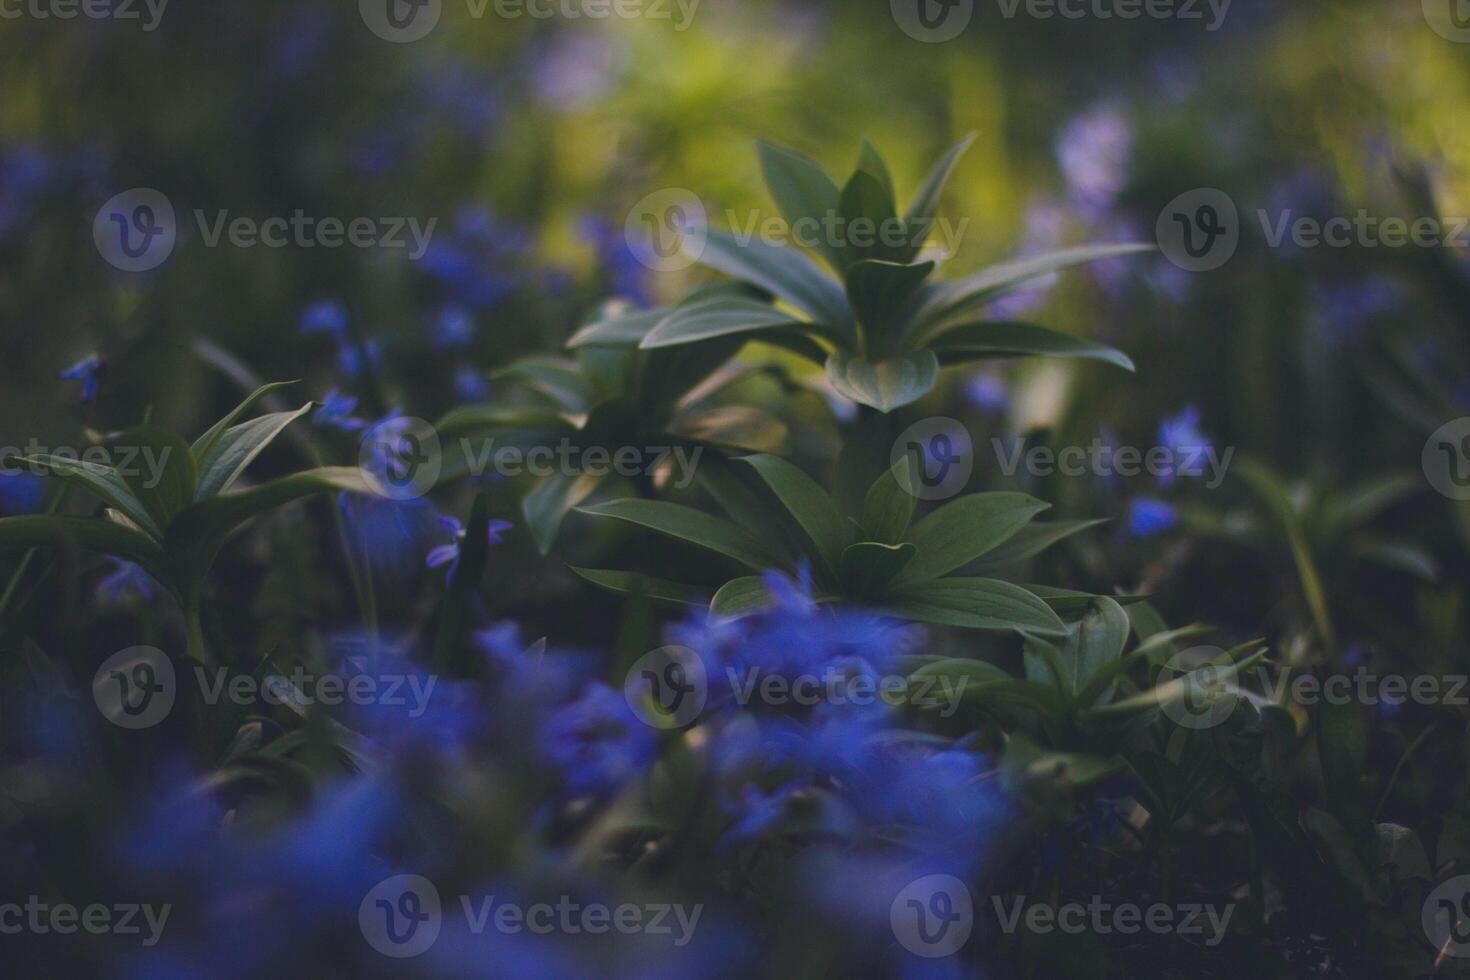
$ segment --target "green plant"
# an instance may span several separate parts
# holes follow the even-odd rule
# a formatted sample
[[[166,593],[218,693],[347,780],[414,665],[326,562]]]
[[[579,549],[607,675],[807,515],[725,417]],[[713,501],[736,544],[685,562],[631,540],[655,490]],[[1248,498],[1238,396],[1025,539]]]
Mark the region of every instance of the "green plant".
[[[322,467],[299,472],[238,492],[229,492],[246,468],[285,428],[311,410],[312,404],[239,422],[256,401],[294,381],[263,385],[190,445],[179,435],[145,424],[108,436],[101,444],[112,458],[118,449],[152,452],[160,464],[157,474],[143,474],[138,467],[115,460],[115,466],[50,454],[8,458],[5,463],[39,472],[87,490],[104,502],[102,517],[87,518],[52,514],[0,518],[0,545],[27,547],[77,546],[137,563],[166,588],[183,606],[189,628],[189,653],[202,661],[206,656],[199,616],[205,577],[222,544],[236,531],[256,516],[301,498],[330,491],[370,492],[358,468]]]
[[[733,337],[777,343],[823,366],[835,390],[853,401],[885,413],[916,401],[933,388],[943,366],[985,359],[1037,356],[1089,358],[1132,370],[1131,360],[1116,350],[1036,325],[978,318],[979,308],[1040,277],[1094,260],[1152,250],[1149,244],[1111,244],[1076,248],[994,266],[952,282],[928,282],[941,259],[920,254],[923,241],[933,225],[943,186],[972,137],[953,148],[937,164],[902,217],[898,215],[892,179],[882,157],[865,141],[855,172],[842,189],[816,164],[794,152],[761,143],[759,150],[768,190],[793,229],[823,227],[830,236],[811,245],[836,274],[835,279],[799,248],[740,237],[724,230],[709,229],[697,260],[744,283],[744,291],[697,292],[676,306],[611,318],[585,328],[571,339],[569,346],[635,346],[655,350]]]

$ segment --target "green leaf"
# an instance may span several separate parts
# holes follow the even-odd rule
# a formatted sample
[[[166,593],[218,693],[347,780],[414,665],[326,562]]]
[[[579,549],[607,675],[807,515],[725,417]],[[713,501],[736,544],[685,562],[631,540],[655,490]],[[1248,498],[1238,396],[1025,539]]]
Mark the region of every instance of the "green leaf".
[[[82,486],[128,517],[156,539],[163,540],[162,528],[125,480],[112,467],[77,459],[42,454],[30,457],[7,457],[4,463],[39,469],[66,482]]]
[[[180,436],[151,425],[140,425],[110,436],[104,444],[112,456],[114,468],[161,528],[166,528],[174,517],[193,501],[198,475],[195,461],[189,446]]]
[[[959,313],[1012,292],[1033,280],[1062,270],[1106,258],[1155,251],[1157,246],[1141,243],[1120,243],[1078,247],[1009,262],[985,269],[959,281],[941,284],[928,291],[928,297],[916,314],[915,319],[921,335],[926,328],[936,325]]]
[[[597,392],[572,360],[549,357],[530,357],[518,361],[494,373],[492,377],[519,381],[568,412],[578,415],[585,415],[597,399]]]
[[[28,515],[0,518],[0,548],[58,547],[76,546],[136,563],[161,582],[172,587],[167,559],[161,548],[145,534],[105,519],[44,515]]]
[[[819,228],[825,228],[828,217],[838,213],[840,191],[831,177],[816,163],[797,153],[763,142],[757,142],[757,148],[766,185],[794,233],[815,221]],[[842,269],[839,250],[819,233],[812,244],[836,270]]]
[[[314,403],[308,403],[295,411],[270,414],[256,418],[226,430],[200,461],[198,483],[193,499],[202,500],[227,490],[257,456],[291,423],[310,412]]]
[[[866,173],[877,179],[890,198],[895,197],[893,180],[889,168],[879,152],[869,139],[864,138],[861,143],[857,169]]]
[[[441,442],[463,435],[491,430],[523,430],[533,432],[548,432],[570,428],[567,416],[546,409],[484,403],[461,406],[447,413],[433,424]]]
[[[893,544],[902,541],[911,521],[916,504],[916,498],[912,491],[914,475],[912,458],[906,454],[878,478],[869,489],[864,500],[860,524],[865,533],[873,540]]]
[[[746,299],[722,299],[694,305],[682,305],[674,309],[642,338],[639,346],[642,350],[688,344],[723,336],[758,333],[775,329],[800,328],[809,326],[768,304]]]
[[[527,527],[541,554],[548,555],[553,547],[561,525],[567,513],[588,497],[603,481],[603,475],[587,473],[576,474],[555,473],[541,481],[522,500],[522,510]]]
[[[191,450],[196,462],[202,462],[211,452],[215,444],[227,429],[236,423],[255,403],[275,391],[299,383],[298,381],[286,381],[266,384],[259,387],[249,395],[229,413],[218,421],[194,443]]]
[[[1041,599],[1060,616],[1070,619],[1079,618],[1087,613],[1092,607],[1094,600],[1104,597],[1091,593],[1037,585],[1024,585],[1026,590]],[[1128,606],[1146,601],[1149,596],[1137,595],[1115,595],[1107,597],[1123,606]]]
[[[1017,630],[1049,635],[1066,635],[1066,627],[1051,609],[1033,594],[1012,584],[996,580],[951,578],[917,584],[896,589],[882,605],[893,614],[921,622],[989,630]]]
[[[851,542],[850,528],[843,519],[836,505],[824,489],[792,463],[772,455],[758,455],[742,458],[742,462],[752,467],[801,527],[815,547],[820,559],[829,572],[837,569],[843,549]]]
[[[826,368],[828,379],[839,394],[851,400],[886,413],[915,402],[933,389],[939,377],[939,363],[933,352],[926,349],[916,351],[875,364],[847,351],[837,350],[828,358]]]
[[[1121,606],[1110,598],[1102,597],[1094,600],[1093,607],[1073,629],[1062,651],[1063,662],[1069,694],[1075,699],[1100,672],[1120,659],[1131,630],[1130,621]],[[1093,700],[1111,698],[1112,687],[1111,683],[1093,696]]]
[[[870,343],[882,347],[899,339],[906,321],[903,315],[906,306],[936,266],[934,262],[906,265],[881,260],[864,260],[847,267],[845,278],[848,299]]]
[[[904,573],[905,582],[917,582],[942,576],[989,552],[1014,536],[1026,526],[1034,516],[1049,508],[1048,504],[1022,493],[999,492],[967,495],[944,505],[914,526],[907,538],[919,548],[919,555]]]
[[[881,179],[863,170],[857,170],[842,191],[839,207],[845,239],[841,251],[844,269],[864,260],[872,259],[899,262],[907,248],[908,238],[897,217],[896,207],[891,189],[885,187]],[[902,241],[888,241],[897,232]]]
[[[905,221],[912,233],[920,238],[900,260],[909,261],[920,252],[922,239],[926,237],[935,217],[943,190],[957,162],[974,141],[977,134],[971,133],[942,157],[924,181],[905,214]]]
[[[1094,527],[1108,523],[1107,519],[1050,522],[1033,521],[1006,541],[966,568],[966,572],[981,573],[1012,567],[1042,552],[1063,540]]]
[[[577,330],[564,346],[574,349],[581,347],[636,347],[645,335],[673,310],[669,306],[647,310],[634,310],[603,317]]]
[[[860,597],[880,596],[888,585],[913,559],[918,548],[908,543],[894,545],[872,542],[859,542],[849,546],[842,552],[838,565],[839,576],[846,590]]]
[[[1197,690],[1197,679],[1193,672],[1148,689],[1125,699],[1089,709],[1085,715],[1101,719],[1125,716],[1160,709],[1165,705],[1180,701]],[[1235,660],[1238,649],[1227,653],[1228,663],[1216,665],[1217,669],[1212,675],[1212,681],[1223,683],[1260,662],[1265,656],[1264,649],[1242,660]]]
[[[756,238],[742,244],[732,233],[710,228],[699,262],[733,277],[753,284],[782,299],[808,314],[813,320],[833,328],[845,337],[852,335],[852,317],[841,286],[797,248],[770,244]]]
[[[1245,460],[1238,467],[1240,474],[1279,523],[1288,541],[1298,573],[1299,579],[1321,639],[1331,651],[1335,647],[1334,629],[1323,583],[1304,531],[1300,514],[1290,494],[1271,470],[1255,460]]]
[[[754,612],[771,604],[772,599],[763,579],[758,576],[752,576],[733,579],[723,585],[715,594],[710,602],[710,611],[718,615],[728,617],[738,617]]]
[[[622,594],[637,594],[659,602],[689,606],[706,607],[710,601],[709,593],[696,587],[617,570],[599,570],[575,567],[571,567],[571,571],[590,583],[606,590]]]
[[[984,321],[943,328],[940,333],[930,335],[928,345],[946,365],[976,360],[1031,356],[1061,357],[1100,361],[1131,371],[1135,370],[1133,362],[1124,354],[1112,348],[1056,331],[1025,323],[1002,321]]]
[[[340,491],[367,494],[372,492],[358,467],[324,467],[304,471],[270,481],[242,492],[221,494],[196,503],[184,510],[168,528],[165,549],[175,564],[186,588],[197,588],[219,548],[230,535],[255,517],[302,498],[322,493]]]
[[[638,525],[667,536],[686,541],[730,558],[760,572],[772,567],[772,560],[764,548],[751,534],[731,522],[683,505],[659,501],[636,499],[617,499],[591,507],[577,508],[580,512],[600,517],[606,517]]]

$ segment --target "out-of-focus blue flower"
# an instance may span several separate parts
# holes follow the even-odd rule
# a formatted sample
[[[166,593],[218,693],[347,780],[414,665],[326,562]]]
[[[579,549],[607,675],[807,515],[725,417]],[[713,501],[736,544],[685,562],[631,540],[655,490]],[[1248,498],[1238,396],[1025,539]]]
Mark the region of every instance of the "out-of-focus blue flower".
[[[595,682],[588,685],[577,700],[560,708],[547,721],[541,731],[540,744],[543,755],[561,771],[570,796],[604,796],[618,791],[643,772],[652,759],[655,741],[654,732],[633,713],[622,693]]]
[[[346,307],[340,302],[333,300],[321,300],[311,304],[303,310],[299,323],[299,331],[304,334],[326,334],[339,344],[345,344],[348,339],[349,316]]]
[[[1374,321],[1398,308],[1403,300],[1402,292],[1396,283],[1380,275],[1316,286],[1312,294],[1314,335],[1323,343],[1336,348],[1358,347],[1368,338],[1368,332]]]
[[[467,530],[459,519],[448,515],[442,515],[437,518],[440,526],[451,533],[453,539],[450,543],[435,547],[427,554],[426,563],[428,567],[435,568],[449,564],[448,580],[452,582]],[[510,522],[498,519],[493,519],[488,522],[487,537],[490,544],[496,544],[502,541],[502,533],[514,526]]]
[[[368,372],[376,372],[382,367],[383,355],[381,344],[375,339],[370,338],[358,346],[348,343],[341,346],[338,352],[338,370],[345,378],[354,379]]]
[[[1134,124],[1118,103],[1106,102],[1090,108],[1064,126],[1056,140],[1056,152],[1071,199],[1081,208],[1095,216],[1111,207],[1126,184],[1135,135]]]
[[[1130,503],[1128,527],[1130,533],[1135,537],[1143,538],[1172,529],[1178,523],[1178,516],[1174,507],[1164,501],[1153,498],[1137,498]]]
[[[38,203],[53,179],[55,163],[49,154],[39,148],[30,146],[15,146],[0,152],[0,240],[4,240],[28,224],[36,212]]]
[[[645,307],[653,305],[650,270],[640,262],[629,246],[622,227],[615,224],[602,215],[585,216],[581,223],[581,235],[595,248],[602,277],[606,280],[608,288],[615,296],[625,298]]]
[[[575,111],[602,95],[622,60],[620,49],[613,44],[609,34],[582,32],[559,32],[548,36],[546,43],[537,54],[533,75],[536,88],[543,101],[555,109],[563,111]]]
[[[987,412],[1001,412],[1009,405],[1009,394],[1005,380],[998,371],[991,369],[983,369],[972,374],[965,384],[964,389],[966,400],[973,406]]]
[[[1161,422],[1158,434],[1159,446],[1169,449],[1171,458],[1157,478],[1161,486],[1171,486],[1180,475],[1201,475],[1206,464],[1206,455],[1213,447],[1213,441],[1199,430],[1200,412],[1196,406],[1188,405],[1176,416]]]
[[[427,274],[446,288],[454,301],[470,306],[489,306],[499,302],[514,290],[516,283],[515,270],[531,244],[531,236],[521,227],[497,220],[486,208],[470,206],[459,210],[449,234],[436,234],[430,243],[421,263]]]
[[[367,424],[366,420],[352,415],[358,404],[358,399],[354,396],[343,393],[337,388],[333,388],[324,395],[318,408],[314,411],[312,419],[315,424],[339,429],[348,432],[361,431]]]
[[[465,365],[457,368],[454,377],[455,396],[461,401],[469,402],[486,400],[490,397],[492,389],[489,382],[480,371],[471,366]]]
[[[37,512],[41,509],[44,498],[44,479],[36,474],[25,472],[0,472],[0,515],[11,516]]]
[[[146,602],[160,593],[162,587],[137,564],[113,557],[108,557],[114,569],[97,582],[95,593],[100,603],[108,607],[123,606],[135,601]]]
[[[431,504],[422,498],[395,500],[372,495],[351,495],[344,493],[338,496],[339,509],[343,516],[354,552],[374,573],[392,579],[404,579],[420,571],[425,546],[436,526],[435,513]]]
[[[101,376],[105,373],[106,363],[98,355],[94,354],[86,357],[59,373],[58,377],[63,380],[81,381],[80,399],[84,404],[94,402],[99,391]]]
[[[435,316],[432,322],[430,332],[430,345],[437,350],[446,351],[463,349],[471,345],[475,337],[475,325],[472,313],[462,306],[452,305],[443,308]]]
[[[286,82],[297,79],[311,67],[332,39],[333,19],[324,7],[303,7],[294,11],[277,29],[273,45],[268,57],[266,75],[274,80]]]
[[[463,138],[483,141],[493,134],[494,127],[503,114],[502,102],[497,92],[497,81],[471,62],[430,62],[417,80],[417,87],[429,107],[448,115]]]

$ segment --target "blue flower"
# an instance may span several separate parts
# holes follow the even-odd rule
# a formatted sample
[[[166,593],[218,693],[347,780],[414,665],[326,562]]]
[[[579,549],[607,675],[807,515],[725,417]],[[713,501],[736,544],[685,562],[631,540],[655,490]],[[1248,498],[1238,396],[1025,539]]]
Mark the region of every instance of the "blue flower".
[[[451,533],[453,539],[450,543],[435,547],[428,554],[426,561],[427,567],[434,568],[449,564],[448,580],[452,581],[467,532],[461,521],[453,516],[442,515],[437,518],[440,526]],[[487,537],[490,544],[501,544],[503,532],[514,526],[508,521],[493,519],[488,522]]]
[[[1200,412],[1196,406],[1188,405],[1176,417],[1165,419],[1160,425],[1158,433],[1159,445],[1169,450],[1171,458],[1157,478],[1160,486],[1171,486],[1179,475],[1200,475],[1207,454],[1213,447],[1213,441],[1199,430]]]
[[[491,385],[479,370],[466,365],[456,369],[454,377],[455,394],[458,399],[465,402],[482,401],[488,399],[491,393]]]
[[[457,303],[474,307],[494,305],[511,293],[517,281],[514,271],[521,257],[531,246],[531,236],[518,226],[499,221],[487,210],[478,206],[461,209],[449,234],[437,234],[431,241],[421,263],[428,275],[441,283]]]
[[[652,306],[654,300],[651,289],[652,276],[650,271],[632,251],[623,228],[600,215],[585,216],[580,225],[581,235],[595,248],[601,274],[613,295],[630,300],[643,307]]]
[[[36,212],[37,205],[53,180],[55,163],[49,154],[36,147],[21,146],[10,148],[0,155],[0,241],[27,225]]]
[[[382,366],[382,347],[376,339],[368,339],[361,346],[348,343],[341,344],[338,353],[338,369],[342,375],[350,379],[356,378],[367,372],[376,372]]]
[[[323,300],[311,304],[302,312],[299,323],[299,331],[304,334],[325,333],[340,345],[347,343],[349,319],[348,311],[342,303],[332,300]]]
[[[320,406],[313,412],[312,419],[316,425],[335,428],[348,432],[361,431],[367,424],[366,420],[352,415],[358,404],[358,398],[344,393],[334,387],[323,396]]]
[[[345,521],[351,545],[358,558],[376,574],[397,580],[419,572],[424,547],[435,526],[434,507],[423,498],[395,500],[373,495],[352,496],[344,492],[338,496],[338,505]]]
[[[437,350],[455,350],[469,347],[475,338],[475,325],[472,313],[463,306],[451,305],[440,310],[434,318],[431,326],[430,337],[431,346]]]
[[[1381,276],[1370,276],[1314,287],[1312,294],[1314,332],[1324,344],[1337,348],[1359,347],[1367,339],[1370,326],[1385,315],[1398,309],[1403,301],[1402,292],[1396,283]]]
[[[1103,103],[1092,107],[1065,125],[1056,142],[1056,152],[1070,195],[1077,204],[1088,211],[1099,213],[1111,207],[1125,185],[1135,134],[1133,123],[1117,104]]]
[[[654,732],[633,713],[622,693],[598,682],[588,684],[579,698],[556,712],[545,722],[540,734],[541,752],[560,770],[569,794],[574,797],[607,795],[618,791],[643,772],[654,756]]]
[[[82,359],[60,373],[58,377],[62,380],[82,381],[80,400],[85,404],[93,402],[97,397],[101,377],[105,372],[107,363],[94,353]]]
[[[156,581],[137,564],[109,556],[108,561],[112,563],[114,569],[97,583],[95,593],[99,601],[105,606],[114,607],[128,604],[133,601],[149,601],[162,591]]]
[[[988,412],[1001,412],[1008,406],[1009,394],[1005,380],[996,370],[982,369],[971,376],[965,384],[964,390],[966,398],[975,407]]]
[[[37,512],[41,509],[44,497],[44,481],[42,477],[26,472],[0,472],[0,514],[11,516]]]
[[[1133,500],[1130,505],[1128,529],[1134,537],[1146,537],[1172,529],[1178,522],[1177,512],[1172,506],[1162,500],[1141,497]]]

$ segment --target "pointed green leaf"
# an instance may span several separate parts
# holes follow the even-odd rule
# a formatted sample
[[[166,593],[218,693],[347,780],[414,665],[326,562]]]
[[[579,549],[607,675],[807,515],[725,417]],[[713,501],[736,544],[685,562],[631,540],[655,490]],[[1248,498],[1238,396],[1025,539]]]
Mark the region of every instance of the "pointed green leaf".
[[[1051,609],[1033,594],[1012,584],[996,580],[973,578],[951,578],[920,583],[896,589],[883,603],[883,607],[893,614],[920,622],[989,630],[1012,630],[1047,635],[1066,635],[1066,627]]]
[[[908,245],[908,237],[898,217],[891,189],[885,188],[881,179],[863,170],[857,170],[842,191],[839,208],[843,221],[844,239],[841,250],[844,269],[867,258],[896,262],[901,260]]]
[[[553,547],[561,525],[567,513],[580,504],[603,482],[604,475],[585,473],[555,473],[539,482],[537,486],[524,497],[521,505],[527,527],[541,554],[548,555]]]
[[[622,594],[638,594],[659,602],[689,606],[706,607],[710,601],[709,593],[696,587],[622,571],[571,567],[571,571],[590,583],[606,590]]]
[[[862,597],[880,596],[888,585],[913,559],[917,552],[915,545],[906,543],[893,545],[876,542],[857,542],[843,550],[839,563],[839,577],[847,591]]]
[[[807,325],[771,305],[751,300],[723,299],[696,305],[676,307],[642,338],[639,345],[642,350],[694,343],[716,337],[740,334],[749,334],[777,329],[803,328]]]
[[[1108,523],[1107,519],[1047,522],[1034,520],[1005,542],[965,568],[967,572],[976,573],[989,572],[1014,566],[1042,552],[1063,540],[1089,529]]]
[[[494,373],[492,377],[519,381],[569,412],[585,416],[596,399],[597,393],[587,378],[580,372],[576,363],[567,359],[550,357],[529,357],[518,361]]]
[[[632,310],[601,318],[577,330],[567,342],[565,346],[572,349],[583,347],[636,347],[646,334],[672,311],[671,306],[646,310]]]
[[[64,481],[82,486],[121,512],[155,538],[161,540],[163,536],[162,529],[128,483],[112,467],[78,459],[42,454],[29,457],[7,457],[3,462],[8,465],[35,469]]]
[[[906,454],[876,480],[867,492],[863,506],[861,527],[872,540],[893,544],[902,541],[911,521],[916,504],[916,497],[912,491],[914,474],[912,458]]]
[[[109,451],[115,472],[126,482],[160,528],[166,528],[173,518],[193,501],[198,475],[194,457],[188,444],[178,435],[150,425],[140,425],[110,436],[103,445]]]
[[[266,384],[259,387],[249,395],[229,413],[218,421],[192,445],[192,452],[197,462],[203,461],[211,451],[214,445],[227,429],[233,425],[257,402],[273,392],[298,383],[298,381],[286,381]]]
[[[865,172],[877,179],[890,198],[894,197],[894,186],[891,174],[886,162],[871,141],[865,137],[861,143],[857,169]]]
[[[715,593],[710,603],[710,611],[723,617],[738,617],[758,610],[770,605],[772,599],[763,579],[759,575],[734,579],[726,583]]]
[[[48,515],[28,515],[0,518],[0,548],[65,547],[73,545],[136,563],[165,585],[171,585],[167,560],[158,544],[140,532],[113,522],[101,519]]]
[[[757,148],[766,185],[794,233],[801,232],[815,220],[820,228],[826,228],[829,216],[838,214],[840,192],[835,182],[819,165],[802,155],[764,142],[757,142]],[[839,249],[819,232],[811,244],[836,269],[842,269]]]
[[[915,402],[932,390],[939,377],[939,364],[934,352],[924,349],[874,364],[846,351],[836,351],[828,359],[826,368],[829,381],[843,397],[886,413]]]
[[[1092,608],[1073,629],[1062,651],[1068,694],[1074,698],[1078,696],[1093,678],[1107,666],[1121,658],[1131,628],[1126,612],[1114,601],[1104,597],[1095,600]],[[1111,684],[1098,696],[1105,700],[1111,696]]]
[[[842,287],[797,248],[767,243],[757,238],[743,243],[732,234],[718,229],[710,229],[699,260],[703,264],[733,277],[753,284],[786,301],[809,315],[814,321],[830,326],[844,336],[851,336],[852,318]]]
[[[957,162],[974,141],[977,134],[971,133],[942,157],[924,181],[905,214],[905,222],[918,240],[900,260],[909,261],[920,252],[922,239],[926,238],[935,217],[943,190]]]
[[[915,525],[907,539],[919,548],[919,555],[905,571],[903,578],[907,583],[940,577],[980,557],[1010,539],[1029,523],[1034,516],[1049,508],[1048,504],[1021,493],[1002,492],[971,494],[947,503]]]
[[[636,499],[617,499],[591,507],[577,508],[580,512],[635,524],[673,538],[680,539],[730,558],[758,571],[772,567],[772,560],[758,540],[742,528],[730,522],[686,506],[660,501]]]
[[[743,458],[741,462],[751,466],[801,527],[815,547],[824,566],[830,571],[836,571],[844,548],[851,542],[851,532],[831,498],[818,484],[792,463],[772,455],[757,455]]]
[[[1125,354],[1107,346],[1030,324],[1004,321],[985,321],[944,328],[939,334],[931,334],[928,345],[946,365],[976,360],[1032,356],[1061,357],[1093,360],[1111,364],[1129,371],[1135,371],[1133,363]]]
[[[902,315],[906,306],[935,267],[933,261],[912,265],[903,265],[887,261],[865,260],[848,267],[845,276],[847,294],[852,307],[871,344],[881,346],[899,339],[906,321]]]
[[[315,403],[308,403],[297,410],[261,416],[226,430],[201,461],[197,488],[194,495],[194,500],[202,500],[228,490],[254,459],[291,423],[310,412]]]

